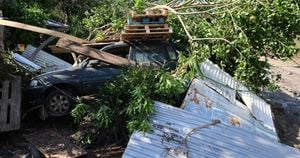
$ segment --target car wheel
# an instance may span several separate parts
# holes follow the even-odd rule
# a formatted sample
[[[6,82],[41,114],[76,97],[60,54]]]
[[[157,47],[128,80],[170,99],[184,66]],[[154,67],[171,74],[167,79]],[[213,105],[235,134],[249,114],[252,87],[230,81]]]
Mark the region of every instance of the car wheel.
[[[72,108],[74,104],[73,95],[72,93],[66,90],[58,91],[60,90],[52,90],[47,96],[45,100],[45,107],[47,111],[47,113],[51,116],[63,116],[68,115]]]

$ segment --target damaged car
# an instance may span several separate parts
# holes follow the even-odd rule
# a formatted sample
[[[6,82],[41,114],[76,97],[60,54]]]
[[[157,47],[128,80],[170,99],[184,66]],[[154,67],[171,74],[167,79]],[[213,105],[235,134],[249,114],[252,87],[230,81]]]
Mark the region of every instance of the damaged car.
[[[69,113],[71,109],[73,104],[75,103],[74,96],[81,96],[96,93],[99,88],[109,81],[120,74],[120,67],[102,62],[98,60],[94,60],[88,58],[76,66],[71,68],[62,70],[54,71],[42,74],[35,77],[31,80],[30,87],[28,90],[28,97],[30,105],[43,105],[48,115],[53,116],[63,116]]]
[[[81,96],[93,94],[107,82],[111,81],[120,74],[121,67],[103,62],[99,60],[89,58],[85,58],[84,60],[70,67],[59,70],[47,72],[32,78],[27,94],[28,102],[30,106],[39,106],[46,115],[55,116],[63,116],[69,114],[76,101],[74,100],[75,96]],[[170,70],[174,69],[176,67],[177,59],[177,54],[173,45],[165,41],[150,41],[143,43],[140,42],[136,43],[131,43],[117,42],[102,48],[101,51],[106,52],[120,56],[134,61],[140,65],[146,66],[163,67]]]

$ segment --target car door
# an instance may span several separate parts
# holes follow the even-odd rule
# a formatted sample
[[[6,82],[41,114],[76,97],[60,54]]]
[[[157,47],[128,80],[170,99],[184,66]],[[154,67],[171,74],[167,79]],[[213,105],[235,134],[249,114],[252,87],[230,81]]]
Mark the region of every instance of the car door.
[[[106,82],[110,81],[120,73],[120,71],[118,68],[118,67],[107,64],[102,62],[98,60],[90,60],[87,64],[82,70],[82,88],[85,96],[87,94],[92,94],[97,92]]]

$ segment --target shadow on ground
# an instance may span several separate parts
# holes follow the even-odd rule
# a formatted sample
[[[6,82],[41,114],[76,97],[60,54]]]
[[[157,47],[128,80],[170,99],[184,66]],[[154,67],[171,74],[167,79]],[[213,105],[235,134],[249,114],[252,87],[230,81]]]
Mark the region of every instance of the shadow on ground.
[[[0,158],[13,157],[22,157],[31,156],[37,152],[41,153],[47,157],[60,157],[66,155],[71,157],[80,155],[84,152],[74,144],[70,138],[70,136],[73,132],[72,128],[73,124],[73,120],[70,116],[66,117],[56,118],[50,118],[44,121],[39,119],[38,115],[32,114],[26,118],[22,122],[22,126],[20,130],[16,131],[8,132],[0,134]],[[31,150],[34,149],[35,151]]]
[[[4,133],[0,133],[0,158],[17,158],[15,157],[30,158],[32,157],[37,158],[43,158],[43,156],[47,157],[56,158],[66,157],[91,158],[102,157],[100,158],[109,157],[120,157],[124,151],[124,146],[115,144],[110,144],[102,146],[95,145],[88,148],[84,149],[75,144],[72,135],[77,132],[78,127],[73,124],[73,118],[69,116],[57,118],[48,118],[44,121],[39,119],[37,113],[32,113],[23,120],[21,124],[22,126],[20,130],[9,132]],[[37,156],[32,156],[35,154]]]
[[[271,105],[273,116],[274,121],[277,132],[281,142],[282,143],[289,145],[296,148],[300,149],[300,102],[299,98],[290,96],[282,91],[277,91],[275,92],[266,92],[263,94],[263,98]]]

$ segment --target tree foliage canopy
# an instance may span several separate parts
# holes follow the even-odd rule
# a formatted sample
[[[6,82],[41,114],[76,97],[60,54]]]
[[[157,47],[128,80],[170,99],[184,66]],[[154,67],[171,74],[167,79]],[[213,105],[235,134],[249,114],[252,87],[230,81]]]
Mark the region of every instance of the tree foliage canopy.
[[[209,58],[235,77],[249,86],[254,90],[258,90],[262,87],[270,83],[267,74],[268,63],[260,57],[270,55],[282,58],[288,58],[293,56],[296,52],[294,40],[299,33],[300,17],[299,2],[292,0],[283,1],[279,0],[270,1],[242,0],[237,1],[229,0],[220,0],[218,1],[211,1],[211,3],[196,3],[188,2],[181,4],[173,4],[157,6],[163,8],[169,8],[176,15],[170,21],[175,28],[178,38],[182,46],[183,50],[189,48],[190,52],[186,59],[182,59],[182,61],[194,63],[198,61],[191,61],[196,59],[200,60],[204,58]],[[194,65],[195,67],[187,67],[187,69],[197,69],[198,65]],[[178,66],[193,65],[184,63]],[[178,21],[179,18],[183,21]]]

